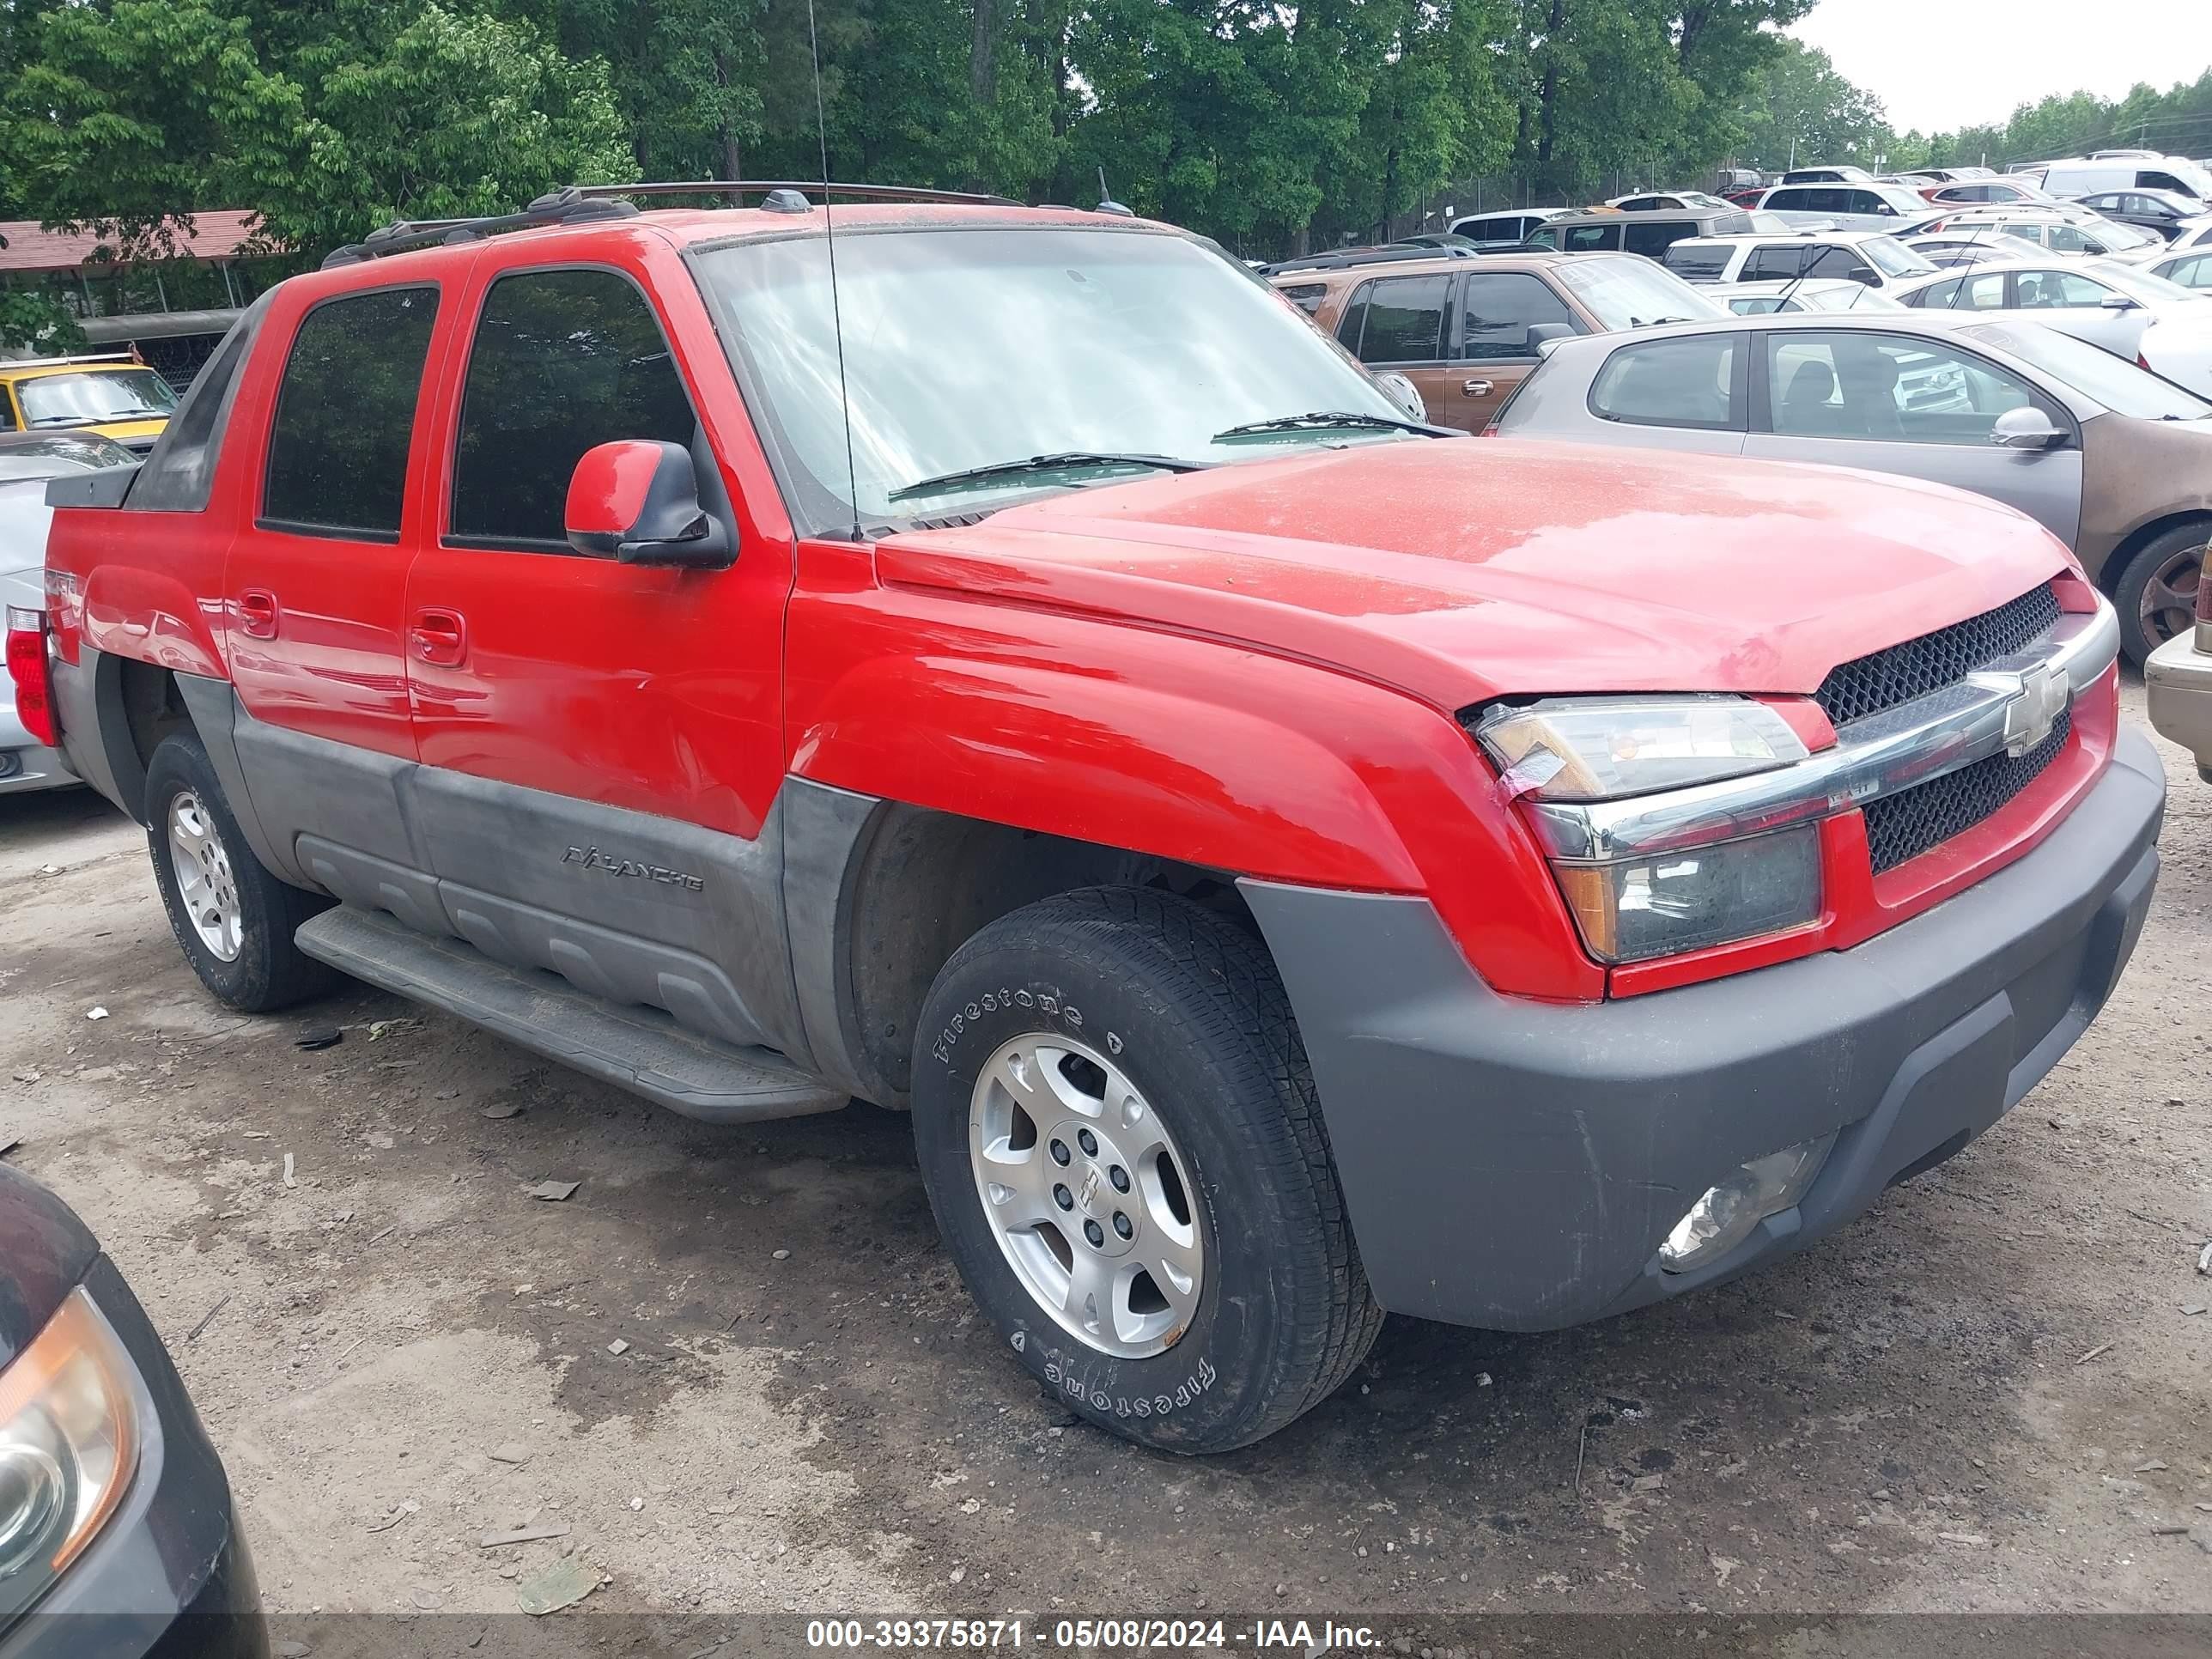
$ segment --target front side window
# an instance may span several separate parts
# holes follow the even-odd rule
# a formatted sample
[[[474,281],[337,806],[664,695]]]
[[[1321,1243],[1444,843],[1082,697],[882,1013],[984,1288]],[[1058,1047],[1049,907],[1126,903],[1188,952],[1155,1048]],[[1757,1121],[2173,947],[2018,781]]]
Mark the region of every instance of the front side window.
[[[1867,283],[1874,280],[1875,273],[1854,248],[1838,246],[1824,250],[1813,264],[1810,275],[1816,277]]]
[[[1536,356],[1528,337],[1531,325],[1556,323],[1577,332],[1574,315],[1558,295],[1535,276],[1518,272],[1475,273],[1466,277],[1463,293],[1462,355],[1467,360],[1526,359]]]
[[[1442,359],[1444,321],[1449,296],[1449,278],[1440,276],[1384,278],[1363,286],[1354,302],[1362,316],[1358,337],[1346,340],[1363,362],[1372,364],[1432,363]]]
[[[1826,333],[1802,331],[1766,336],[1765,358],[1771,427],[1778,435],[1880,441],[1986,446],[1998,415],[2036,404],[2063,423],[2063,416],[2039,401],[2027,383],[1983,358],[1957,350],[1942,341],[1863,332]]]
[[[1826,251],[1814,244],[1801,243],[1765,246],[1754,250],[1745,265],[1742,281],[1789,280],[1809,274],[1815,261]]]
[[[651,305],[635,284],[611,270],[568,269],[520,271],[501,276],[487,292],[469,360],[455,451],[450,538],[464,544],[567,550],[564,512],[569,478],[583,453],[602,443],[625,440],[655,440],[690,445],[696,421]]]
[[[1626,346],[1610,355],[1589,394],[1591,410],[1601,418],[1623,422],[1706,429],[1729,429],[1741,426],[1741,402],[1736,362],[1739,349],[1750,337],[1736,332],[1656,341]]]
[[[1437,441],[1389,430],[1405,414],[1340,349],[1269,294],[1265,284],[1206,245],[1176,234],[1101,227],[900,230],[837,235],[836,291],[844,347],[842,398],[824,242],[817,235],[737,241],[694,254],[694,268],[720,313],[755,420],[762,426],[795,510],[811,526],[903,520],[997,507],[1024,490],[1080,488],[1109,477],[1103,468],[1052,483],[1030,473],[955,483],[948,475],[1047,453],[1147,454],[1204,464],[1262,459],[1304,445]],[[1368,416],[1368,427],[1232,431],[1322,410]],[[1444,276],[1412,279],[1433,284],[1421,328],[1433,343]],[[853,479],[848,483],[846,421],[849,411]]]
[[[2098,307],[2113,290],[2076,272],[2051,270],[2018,272],[2015,276],[2016,293],[2014,306],[2021,309],[2081,308]]]
[[[425,286],[348,295],[321,302],[307,314],[295,337],[280,384],[267,460],[262,517],[283,527],[396,541],[400,526],[409,452],[439,292]]]
[[[15,387],[27,428],[33,429],[164,419],[176,408],[176,397],[167,383],[151,369],[136,368],[115,370],[94,370],[36,375],[18,381]]]

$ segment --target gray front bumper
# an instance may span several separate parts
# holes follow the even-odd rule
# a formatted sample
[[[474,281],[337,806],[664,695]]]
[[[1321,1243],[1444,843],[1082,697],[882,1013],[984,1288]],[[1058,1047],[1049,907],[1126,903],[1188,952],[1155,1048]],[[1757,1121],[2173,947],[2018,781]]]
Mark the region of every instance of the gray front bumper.
[[[1392,1311],[1509,1330],[1558,1328],[1630,1309],[1731,1274],[1818,1237],[1863,1212],[1886,1187],[1955,1152],[2039,1082],[2103,1005],[2133,949],[2155,881],[2164,773],[2148,738],[2124,731],[2108,771],[2039,848],[1966,891],[1858,946],[1679,989],[1602,1004],[1554,1005],[1498,995],[1477,978],[1425,899],[1243,884],[1285,980],[1310,1058],[1362,1260],[1376,1297]],[[1659,1271],[1656,1247],[1698,1195],[1742,1162],[1840,1129],[1824,1170],[1803,1199],[1718,1261],[1682,1276]]]

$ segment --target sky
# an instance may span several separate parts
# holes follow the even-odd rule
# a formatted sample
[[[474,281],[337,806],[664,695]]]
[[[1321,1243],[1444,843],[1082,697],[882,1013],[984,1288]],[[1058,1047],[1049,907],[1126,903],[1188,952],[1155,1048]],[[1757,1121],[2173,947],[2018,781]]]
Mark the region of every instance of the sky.
[[[2193,82],[2212,62],[2212,4],[2204,0],[2101,0],[2087,9],[2076,0],[2012,0],[1998,8],[1968,0],[1824,0],[1789,33],[1827,52],[1839,72],[1881,99],[1894,128],[1927,132],[2001,121],[2019,104],[2082,88],[2116,100],[2140,80],[2164,88],[2177,81]]]

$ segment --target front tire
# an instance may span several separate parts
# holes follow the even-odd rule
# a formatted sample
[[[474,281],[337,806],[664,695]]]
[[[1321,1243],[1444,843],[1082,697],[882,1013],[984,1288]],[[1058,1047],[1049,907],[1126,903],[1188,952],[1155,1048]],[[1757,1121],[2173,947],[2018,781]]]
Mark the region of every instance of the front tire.
[[[2201,522],[2177,526],[2150,540],[2132,556],[2113,585],[2113,599],[2119,623],[2124,652],[2138,668],[2156,647],[2193,625],[2197,585],[2203,579],[2208,537],[2212,537],[2212,526]]]
[[[335,970],[302,953],[293,940],[296,928],[331,901],[284,883],[258,861],[241,831],[198,735],[179,732],[162,740],[149,765],[145,805],[149,850],[160,892],[177,941],[204,986],[228,1006],[246,1013],[270,1012],[330,990],[338,979]]]
[[[1228,1451],[1282,1428],[1337,1389],[1370,1347],[1382,1320],[1359,1266],[1302,1046],[1273,964],[1253,939],[1196,903],[1149,890],[1100,888],[1049,897],[990,924],[955,953],[929,993],[917,1042],[912,1103],[921,1166],[933,1212],[969,1291],[1029,1371],[1071,1408],[1109,1431],[1150,1447],[1194,1453]]]

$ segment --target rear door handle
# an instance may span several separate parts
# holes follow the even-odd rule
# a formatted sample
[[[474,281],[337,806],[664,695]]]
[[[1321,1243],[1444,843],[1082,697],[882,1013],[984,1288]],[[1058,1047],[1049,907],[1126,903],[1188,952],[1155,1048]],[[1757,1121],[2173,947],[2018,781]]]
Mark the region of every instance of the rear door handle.
[[[440,607],[418,608],[409,628],[409,647],[411,657],[425,665],[441,666],[459,666],[465,659],[467,649],[465,621],[459,611]]]
[[[1486,380],[1469,380],[1462,383],[1462,394],[1471,397],[1482,397],[1489,395],[1493,389],[1492,381]]]
[[[240,593],[237,604],[240,631],[248,637],[264,640],[275,638],[278,632],[279,611],[274,595],[266,590],[247,589]]]

